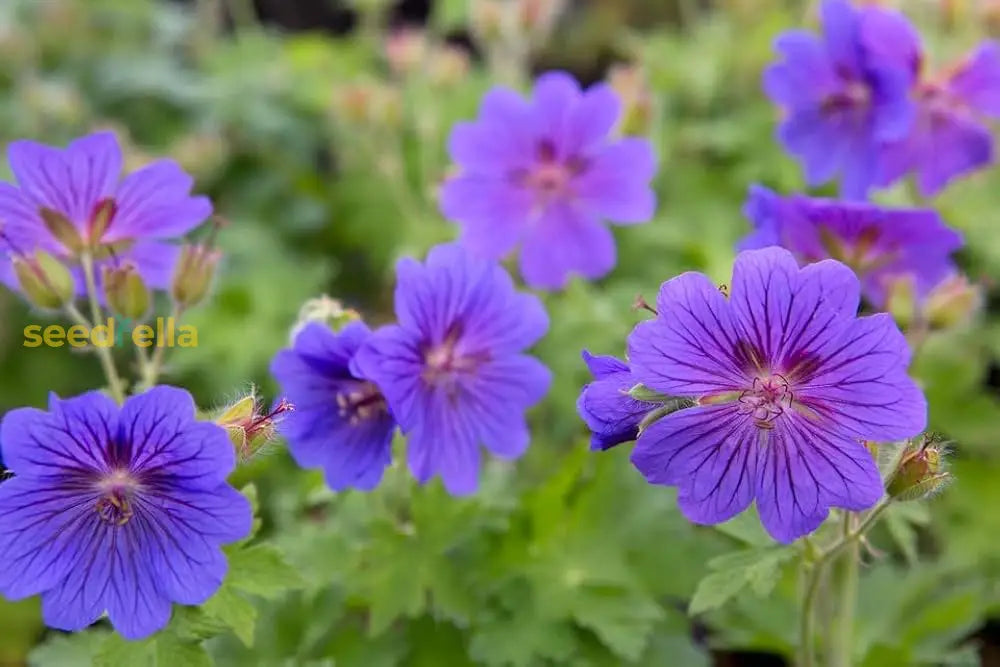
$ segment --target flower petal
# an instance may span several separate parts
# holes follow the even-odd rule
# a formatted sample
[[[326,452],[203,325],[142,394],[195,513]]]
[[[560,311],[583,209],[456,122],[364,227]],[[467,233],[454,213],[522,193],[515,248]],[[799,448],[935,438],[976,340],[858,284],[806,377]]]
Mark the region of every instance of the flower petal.
[[[0,439],[6,466],[20,476],[47,479],[58,478],[69,473],[88,474],[108,470],[106,452],[116,432],[118,408],[110,398],[96,391],[62,401],[53,394],[50,398],[50,413],[31,408],[16,409],[6,414],[0,427]]]
[[[746,415],[741,414],[732,404],[684,409],[666,416],[649,425],[640,435],[630,459],[649,483],[679,486],[678,505],[688,520],[703,524],[713,524],[725,521],[746,509],[753,500],[760,432]]]
[[[507,179],[473,174],[466,174],[447,180],[441,192],[441,210],[444,216],[460,224],[462,228],[462,244],[475,254],[488,259],[500,259],[514,248],[529,222],[534,204],[534,197],[530,190],[516,186]]]
[[[718,289],[704,275],[688,272],[672,279],[661,286],[657,304],[659,314],[656,319],[639,324],[628,338],[628,355],[635,380],[657,391],[676,396],[694,396],[741,389],[746,383],[745,367],[747,363],[739,335],[731,316],[729,305]]]
[[[211,202],[205,197],[189,196],[194,180],[171,160],[159,160],[127,176],[119,187],[116,196],[117,210],[103,239],[106,242],[140,238],[166,239],[179,237],[204,222],[212,213]]]
[[[584,172],[573,181],[573,188],[580,203],[600,216],[621,223],[641,223],[649,221],[655,213],[656,197],[649,183],[656,171],[656,161],[651,144],[645,139],[627,138],[604,148],[590,159]]]
[[[564,202],[554,202],[549,205],[524,241],[520,258],[521,273],[527,285],[540,289],[560,289],[566,286],[571,274],[575,273],[592,280],[600,278],[609,273],[616,263],[616,249],[614,239],[609,229],[587,212]]]

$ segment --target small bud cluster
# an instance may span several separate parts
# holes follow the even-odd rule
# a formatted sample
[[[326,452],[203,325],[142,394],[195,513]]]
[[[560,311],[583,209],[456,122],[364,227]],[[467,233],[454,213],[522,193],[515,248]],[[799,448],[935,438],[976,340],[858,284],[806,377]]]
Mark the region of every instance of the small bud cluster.
[[[908,501],[924,499],[941,490],[952,478],[952,474],[946,470],[945,461],[948,451],[944,444],[936,436],[926,435],[917,443],[907,443],[899,463],[894,473],[887,482],[886,489],[888,494],[897,501]]]

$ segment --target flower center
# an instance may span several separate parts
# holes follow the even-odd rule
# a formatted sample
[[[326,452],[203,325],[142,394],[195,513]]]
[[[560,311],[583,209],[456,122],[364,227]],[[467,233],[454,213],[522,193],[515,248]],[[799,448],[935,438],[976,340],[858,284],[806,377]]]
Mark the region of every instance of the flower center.
[[[738,400],[740,404],[740,411],[744,414],[750,415],[759,428],[770,429],[774,427],[773,423],[776,418],[792,407],[793,396],[787,381],[781,374],[774,374],[764,377],[755,377],[751,388],[742,392]]]
[[[823,109],[827,112],[838,112],[861,109],[867,109],[871,103],[872,93],[869,86],[863,82],[848,78],[840,89],[827,96],[822,102]]]
[[[563,161],[557,158],[555,149],[550,142],[543,142],[538,146],[535,166],[518,176],[517,180],[535,193],[535,199],[538,204],[545,205],[556,199],[572,195],[572,179],[584,170],[585,164],[578,157]]]
[[[348,420],[349,424],[353,426],[363,421],[371,419],[387,413],[387,406],[383,395],[375,384],[367,381],[357,383],[350,391],[341,392],[337,394],[336,399],[340,416]]]
[[[116,470],[105,477],[98,483],[98,487],[102,494],[95,504],[95,510],[102,521],[109,525],[116,526],[123,526],[129,522],[134,515],[133,502],[133,496],[138,487],[138,482],[125,470]]]
[[[430,384],[454,388],[456,380],[462,375],[474,373],[480,364],[485,360],[482,355],[470,354],[459,349],[458,341],[460,337],[456,331],[448,335],[442,342],[427,348],[424,354],[424,368],[422,376]]]

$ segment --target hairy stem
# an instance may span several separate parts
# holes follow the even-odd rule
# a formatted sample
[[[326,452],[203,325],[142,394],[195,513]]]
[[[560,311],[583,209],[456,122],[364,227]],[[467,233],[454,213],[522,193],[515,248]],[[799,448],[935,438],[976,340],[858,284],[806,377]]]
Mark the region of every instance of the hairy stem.
[[[94,261],[89,252],[81,254],[81,264],[83,269],[86,289],[90,308],[92,322],[91,330],[102,322],[102,310],[99,302],[96,283]],[[94,345],[94,348],[99,359],[112,397],[120,404],[124,402],[124,386],[116,368],[110,347]],[[67,309],[71,316],[83,318],[82,315],[71,304]],[[86,318],[82,319],[86,323]]]
[[[797,663],[798,667],[813,667],[815,663],[813,642],[815,621],[815,608],[819,597],[818,593],[823,573],[824,565],[819,562],[811,563],[805,562],[804,567],[804,586],[800,612],[799,649]]]
[[[147,389],[155,385],[162,371],[166,346],[165,344],[161,345],[161,341],[157,340],[155,348],[152,355],[142,363],[140,369],[143,387]],[[176,325],[183,314],[183,309],[175,304],[170,314],[170,318]]]
[[[848,544],[840,559],[839,599],[837,603],[837,617],[834,626],[836,634],[833,641],[831,666],[836,667],[852,667],[854,615],[857,603],[859,577],[860,535],[851,538],[856,520],[856,514],[849,512],[843,512],[843,535]]]

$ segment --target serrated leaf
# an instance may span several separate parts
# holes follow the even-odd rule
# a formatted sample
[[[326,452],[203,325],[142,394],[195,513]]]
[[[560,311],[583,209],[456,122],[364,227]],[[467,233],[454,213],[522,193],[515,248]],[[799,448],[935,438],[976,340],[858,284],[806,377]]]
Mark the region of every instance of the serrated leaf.
[[[250,601],[232,589],[229,585],[224,583],[220,590],[202,606],[202,610],[205,614],[218,619],[234,632],[245,646],[252,647],[254,639],[257,610]]]
[[[230,573],[226,581],[232,588],[269,599],[273,599],[290,590],[300,588],[305,584],[298,572],[287,563],[278,549],[270,545],[258,544],[251,546],[232,550],[228,553]]]
[[[581,591],[572,615],[576,622],[594,632],[604,645],[621,658],[628,660],[637,660],[644,651],[654,626],[663,616],[663,611],[655,602],[642,594],[610,588],[589,587]]]
[[[689,606],[689,613],[694,615],[720,607],[748,586],[759,596],[766,596],[778,581],[783,563],[797,556],[797,551],[789,547],[770,547],[772,548],[746,550],[720,556],[709,562],[709,567],[716,571],[703,579],[699,584]]]
[[[773,539],[764,529],[760,521],[759,516],[755,509],[751,508],[741,513],[728,521],[714,526],[716,530],[723,533],[748,545],[761,547],[775,544]]]
[[[157,667],[212,667],[215,663],[202,644],[195,642],[186,642],[169,633],[158,635],[155,642],[155,655]]]

